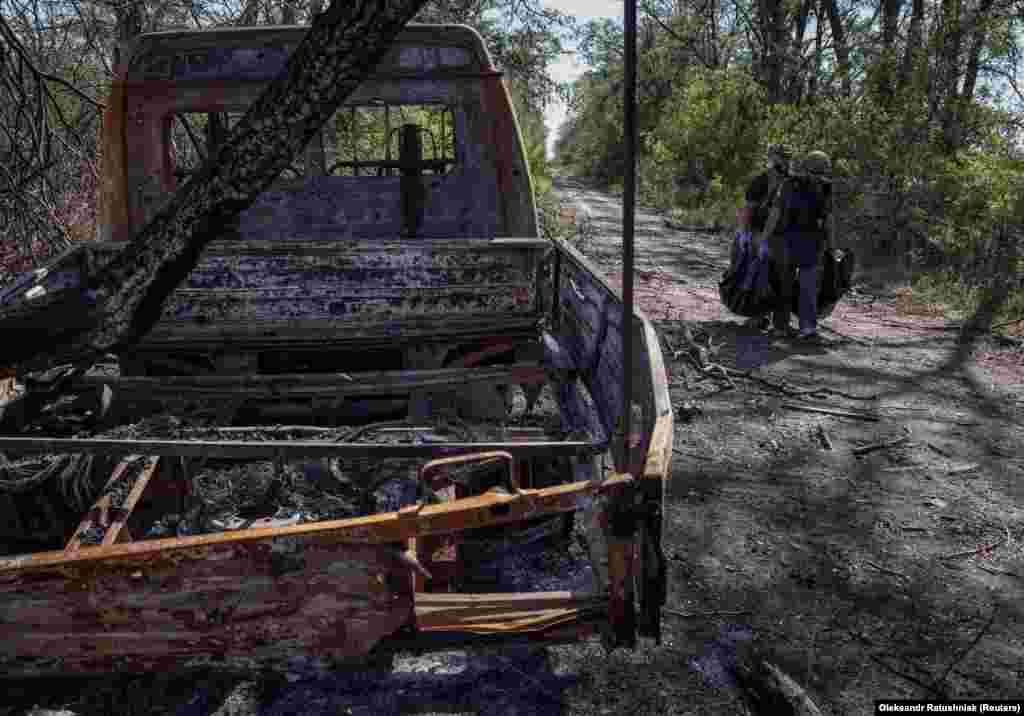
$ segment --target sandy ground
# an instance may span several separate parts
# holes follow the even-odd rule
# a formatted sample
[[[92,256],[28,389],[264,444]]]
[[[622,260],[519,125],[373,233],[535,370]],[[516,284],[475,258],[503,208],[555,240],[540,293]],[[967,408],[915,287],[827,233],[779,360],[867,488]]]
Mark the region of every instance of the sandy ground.
[[[671,570],[663,644],[643,643],[637,651],[605,653],[597,643],[537,650],[444,654],[398,660],[392,673],[295,673],[288,679],[208,675],[183,678],[161,675],[13,685],[6,693],[0,714],[46,714],[32,705],[80,714],[280,715],[441,713],[446,714],[656,715],[744,713],[730,670],[737,649],[752,641],[806,688],[826,714],[869,714],[878,698],[1024,698],[1024,389],[1024,354],[1019,347],[991,344],[959,345],[957,331],[937,320],[899,314],[895,293],[865,284],[822,325],[826,345],[810,347],[768,339],[720,307],[715,284],[727,261],[729,237],[669,229],[659,213],[637,212],[637,302],[664,334],[678,425],[666,514],[665,547]],[[617,280],[622,212],[617,199],[570,181],[558,183],[563,199],[589,217],[594,233],[583,249]],[[681,334],[684,319],[711,361],[733,372],[701,371],[687,356]]]

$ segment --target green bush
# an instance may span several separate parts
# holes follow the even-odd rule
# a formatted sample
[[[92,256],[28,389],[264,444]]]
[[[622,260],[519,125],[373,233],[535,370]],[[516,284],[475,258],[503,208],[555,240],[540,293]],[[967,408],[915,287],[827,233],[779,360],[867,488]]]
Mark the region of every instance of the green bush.
[[[953,321],[965,321],[972,317],[983,303],[990,299],[991,287],[983,287],[966,282],[958,272],[949,270],[926,273],[916,278],[911,285],[902,309],[908,313],[935,313],[931,307],[937,307],[944,318]],[[1010,335],[1024,335],[1024,314],[1024,289],[1018,287],[1011,290],[1005,303],[998,308],[993,319],[993,326],[998,327],[1000,332]]]

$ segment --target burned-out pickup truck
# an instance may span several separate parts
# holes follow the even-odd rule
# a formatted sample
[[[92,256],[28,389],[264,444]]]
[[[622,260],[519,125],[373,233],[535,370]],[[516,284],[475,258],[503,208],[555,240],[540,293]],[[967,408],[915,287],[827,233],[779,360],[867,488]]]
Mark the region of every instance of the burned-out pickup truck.
[[[409,25],[388,55],[297,160],[205,253],[165,304],[161,320],[131,351],[90,369],[34,377],[2,410],[0,517],[5,554],[0,555],[0,674],[7,676],[187,668],[202,665],[285,667],[301,657],[337,665],[395,652],[507,640],[559,641],[599,636],[610,646],[635,646],[638,635],[658,638],[666,575],[660,540],[674,426],[659,342],[649,322],[638,313],[624,321],[622,301],[589,262],[570,246],[540,238],[529,172],[509,93],[478,35],[467,27]],[[103,261],[137,231],[215,148],[304,36],[302,26],[154,33],[140,37],[108,101],[104,125],[101,241],[90,249],[91,261]],[[29,277],[33,287],[63,291],[82,279],[80,255],[69,255]],[[630,421],[623,419],[623,344],[628,343],[633,367]],[[3,290],[0,302],[26,300],[23,282]]]

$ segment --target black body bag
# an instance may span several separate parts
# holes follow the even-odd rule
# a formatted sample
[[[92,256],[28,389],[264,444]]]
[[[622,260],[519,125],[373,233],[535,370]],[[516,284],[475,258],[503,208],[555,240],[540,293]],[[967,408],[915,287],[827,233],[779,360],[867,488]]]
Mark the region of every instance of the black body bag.
[[[755,256],[751,247],[752,239],[750,233],[737,233],[732,250],[732,256],[729,268],[725,270],[719,283],[719,294],[721,302],[729,311],[740,316],[755,317],[772,310],[776,301],[776,293],[771,286],[767,247],[762,245],[760,255]]]

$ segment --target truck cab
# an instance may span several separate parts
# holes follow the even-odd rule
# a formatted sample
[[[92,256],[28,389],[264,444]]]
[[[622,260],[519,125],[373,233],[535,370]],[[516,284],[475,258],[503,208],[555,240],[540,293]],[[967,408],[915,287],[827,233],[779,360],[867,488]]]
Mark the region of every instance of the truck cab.
[[[361,356],[396,367],[440,367],[456,353],[530,328],[539,316],[538,264],[550,244],[540,239],[529,169],[509,92],[477,32],[462,25],[409,25],[369,79],[339,108],[299,158],[240,216],[237,225],[209,245],[201,261],[166,304],[162,318],[123,367],[127,372],[157,374],[174,364],[176,371],[275,372],[281,366],[350,365]],[[216,148],[272,78],[281,72],[306,27],[256,27],[151,33],[137,39],[109,101],[104,124],[100,240],[114,244],[131,239]]]

